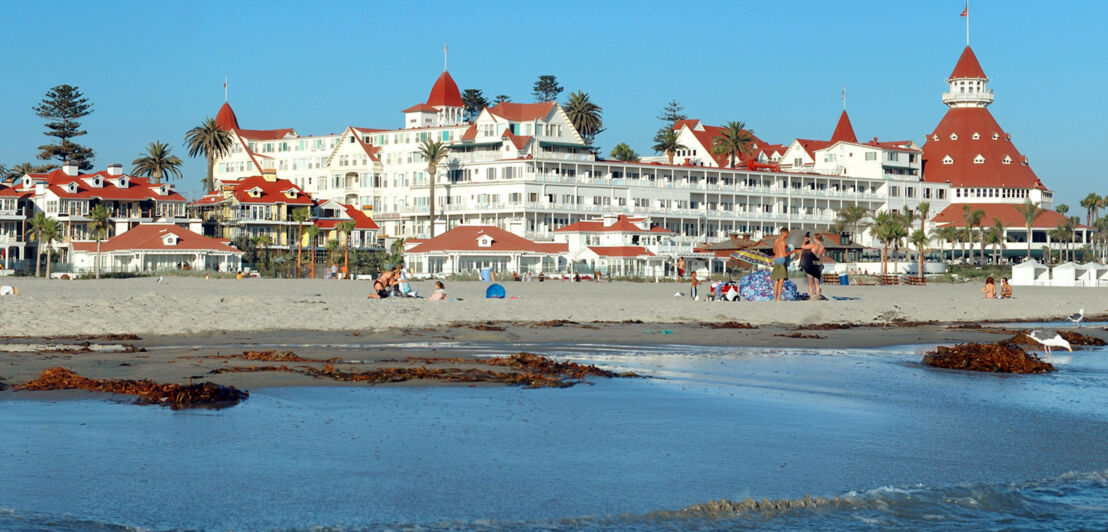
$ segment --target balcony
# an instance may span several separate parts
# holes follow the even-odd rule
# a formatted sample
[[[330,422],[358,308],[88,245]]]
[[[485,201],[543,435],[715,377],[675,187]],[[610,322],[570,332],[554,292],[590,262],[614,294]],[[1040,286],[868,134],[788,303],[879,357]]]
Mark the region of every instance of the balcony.
[[[944,92],[942,95],[942,100],[944,104],[976,104],[980,105],[993,103],[994,99],[994,94],[992,89],[985,92],[959,93],[951,92]]]

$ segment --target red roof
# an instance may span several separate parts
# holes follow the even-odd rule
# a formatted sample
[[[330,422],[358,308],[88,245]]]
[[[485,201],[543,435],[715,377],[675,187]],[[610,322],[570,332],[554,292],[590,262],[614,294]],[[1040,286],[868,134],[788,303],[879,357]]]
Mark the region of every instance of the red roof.
[[[687,126],[691,129],[695,128],[700,121],[697,119],[686,119],[675,122],[673,129],[679,131],[683,127]]]
[[[290,128],[266,130],[252,130],[237,128],[233,131],[241,137],[252,140],[276,140],[284,138],[290,133],[294,133],[294,129]]]
[[[974,53],[971,48],[967,45],[964,49],[954,69],[948,79],[961,78],[987,78]]]
[[[476,138],[478,130],[477,131],[477,126],[474,124],[468,127],[461,137],[461,140],[464,141],[474,140]]]
[[[587,248],[599,256],[612,257],[626,257],[649,256],[655,256],[655,254],[641,246],[590,246]]]
[[[464,105],[460,92],[457,85],[448,72],[444,70],[437,80],[432,88],[428,98],[426,104],[432,106],[440,106],[463,107]]]
[[[568,245],[556,243],[538,243],[519,236],[494,226],[463,225],[454,228],[442,234],[427,240],[410,249],[407,253],[418,253],[451,251],[523,252],[557,254],[568,251]],[[478,238],[486,234],[492,238],[491,245],[483,247],[478,245]]]
[[[843,110],[841,114],[838,122],[834,130],[830,139],[830,143],[842,141],[857,143],[857,138],[854,131],[846,110]]]
[[[984,215],[981,220],[981,224],[986,227],[993,225],[995,217],[1006,227],[1021,228],[1027,227],[1025,221],[1016,204],[962,203],[956,203],[949,206],[934,217],[931,222],[941,225],[951,225],[957,227],[963,227],[967,225],[963,217],[964,211],[962,206],[969,206],[971,210],[984,210]],[[1034,220],[1032,228],[1047,228],[1052,229],[1068,220],[1065,216],[1055,211],[1045,210]]]
[[[403,110],[402,112],[406,113],[415,112],[428,112],[437,113],[438,109],[430,104],[424,103],[420,103]]]
[[[526,136],[514,135],[507,127],[502,135],[502,138],[506,138],[510,140],[517,150],[522,150],[526,145],[532,138],[532,136]]]
[[[494,115],[510,121],[523,121],[541,119],[546,117],[554,108],[556,102],[534,103],[527,104],[507,102],[503,102],[487,110]]]
[[[815,159],[815,151],[823,149],[831,145],[831,143],[827,141],[807,139],[796,139],[796,140],[806,152],[810,158]]]
[[[928,136],[923,148],[923,180],[930,182],[942,183],[949,181],[952,187],[979,187],[1046,188],[1031,169],[1017,149],[986,108],[980,107],[950,108],[932,134]],[[944,164],[944,160],[948,155],[952,160],[952,164]],[[978,154],[984,158],[983,162],[975,163]],[[956,140],[952,140],[951,133],[956,134]],[[972,137],[976,133],[980,136],[976,140]],[[1010,162],[1004,163],[1006,156]]]
[[[345,212],[355,223],[355,229],[362,230],[375,230],[380,227],[368,216],[354,206],[343,204],[339,204],[344,207]],[[325,229],[330,229],[348,220],[333,218],[331,219],[318,219],[313,222],[315,225]]]
[[[355,135],[354,137],[357,143],[372,161],[377,162],[381,162],[377,154],[381,151],[381,147],[365,143],[362,138]]]
[[[149,223],[136,225],[129,230],[107,240],[101,242],[100,251],[104,252],[119,251],[142,250],[150,251],[157,250],[189,252],[200,251],[217,251],[237,253],[243,253],[219,240],[201,235],[176,225],[168,224]],[[72,245],[74,250],[90,252],[96,250],[96,241],[73,241]],[[176,235],[177,241],[175,245],[166,245],[163,238],[168,234]]]
[[[730,163],[730,158],[728,154],[716,155],[713,151],[713,139],[721,135],[725,128],[718,126],[701,125],[702,130],[693,129],[700,120],[688,120],[679,122],[683,126],[688,126],[690,131],[701,145],[703,151],[714,159],[719,167],[728,167]],[[754,143],[754,147],[751,158],[756,158],[756,155],[764,150],[769,144],[756,137],[751,133]],[[735,159],[736,168],[740,162],[745,161],[748,157],[738,153]],[[749,130],[743,130],[749,133]]]
[[[605,225],[604,219],[598,219],[581,221],[556,229],[555,232],[655,232],[673,233],[673,232],[660,227],[654,227],[644,230],[634,223],[643,221],[646,218],[630,218],[625,215],[619,215],[611,225]]]
[[[235,184],[233,195],[241,203],[258,203],[273,204],[282,203],[292,205],[315,205],[314,201],[297,186],[287,179],[278,179],[274,181],[268,181],[262,176],[252,176],[243,179]],[[261,193],[259,197],[251,197],[248,192],[255,188],[260,189]],[[289,198],[284,193],[290,190],[295,190],[296,198]]]
[[[127,175],[112,175],[103,170],[89,174],[81,174],[77,176],[69,176],[60,168],[44,174],[27,174],[34,179],[45,181],[48,189],[60,198],[88,199],[97,198],[107,200],[142,200],[147,199],[166,202],[184,202],[186,199],[167,185],[167,194],[163,195],[156,191],[163,185],[153,185],[149,179]],[[127,187],[119,187],[111,180],[116,180],[125,176],[128,183]],[[102,179],[102,187],[93,187],[89,182],[98,176]],[[70,183],[76,183],[76,192],[70,192]]]
[[[236,116],[228,102],[225,102],[218,111],[216,118],[216,122],[217,126],[224,130],[228,131],[240,128],[239,127]]]
[[[8,186],[0,186],[0,197],[10,197],[23,198],[31,196],[34,192],[30,190],[20,192],[13,188]]]

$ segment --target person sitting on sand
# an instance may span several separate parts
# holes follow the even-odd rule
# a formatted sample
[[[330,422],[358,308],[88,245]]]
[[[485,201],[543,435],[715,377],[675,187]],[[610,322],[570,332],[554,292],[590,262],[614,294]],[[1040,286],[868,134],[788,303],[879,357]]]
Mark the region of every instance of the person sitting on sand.
[[[435,292],[426,299],[430,300],[446,300],[446,295],[444,285],[441,281],[437,281],[433,284],[435,285]]]
[[[990,276],[986,279],[985,284],[981,291],[985,296],[986,299],[996,299],[996,288],[994,278]]]
[[[1013,290],[1009,283],[1007,278],[1002,278],[1002,282],[1000,292],[1000,299],[1011,299]]]
[[[389,297],[391,290],[399,284],[398,278],[401,267],[399,264],[390,269],[383,272],[374,282],[373,288],[374,292],[370,293],[366,298],[375,299],[383,299]]]

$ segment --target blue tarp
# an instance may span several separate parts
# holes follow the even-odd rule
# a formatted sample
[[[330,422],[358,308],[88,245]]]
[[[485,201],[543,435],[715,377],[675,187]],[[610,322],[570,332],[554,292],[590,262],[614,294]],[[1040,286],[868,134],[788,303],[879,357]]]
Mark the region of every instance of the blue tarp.
[[[763,270],[752,273],[741,278],[739,285],[740,295],[744,300],[753,301],[773,301],[773,283],[770,271]],[[782,300],[789,301],[797,300],[798,290],[796,284],[789,280],[786,280],[782,292]]]

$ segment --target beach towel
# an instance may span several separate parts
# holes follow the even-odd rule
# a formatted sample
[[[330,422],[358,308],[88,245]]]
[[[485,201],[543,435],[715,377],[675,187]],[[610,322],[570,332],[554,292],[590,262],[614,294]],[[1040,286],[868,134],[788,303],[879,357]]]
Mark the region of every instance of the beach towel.
[[[773,282],[769,271],[759,271],[745,276],[740,279],[739,288],[740,294],[743,299],[750,301],[773,301]],[[798,293],[797,286],[791,280],[785,280],[782,292],[782,300],[789,301],[796,300]]]
[[[773,264],[773,259],[770,257],[762,253],[750,250],[739,250],[731,253],[731,257],[740,260],[756,265],[769,266]]]

